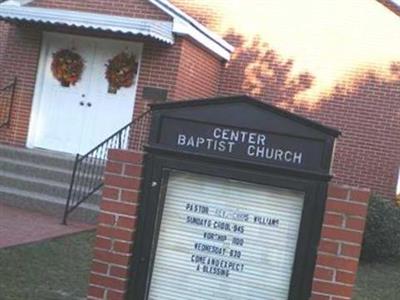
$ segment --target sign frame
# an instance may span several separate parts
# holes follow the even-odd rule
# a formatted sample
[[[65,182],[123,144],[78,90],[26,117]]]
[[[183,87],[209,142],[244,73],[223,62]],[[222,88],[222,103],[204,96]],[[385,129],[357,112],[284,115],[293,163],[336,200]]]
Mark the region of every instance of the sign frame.
[[[150,288],[151,276],[165,199],[169,173],[174,170],[219,177],[299,191],[304,193],[304,204],[301,218],[288,299],[292,300],[306,300],[310,298],[312,283],[326,202],[328,183],[332,177],[330,171],[335,139],[340,135],[338,131],[246,96],[238,96],[213,99],[198,100],[152,105],[153,115],[149,144],[146,148],[144,179],[142,183],[139,212],[128,293],[128,300],[146,300]],[[272,132],[283,136],[320,141],[323,146],[318,148],[322,158],[310,168],[295,168],[281,164],[262,162],[242,157],[226,156],[222,153],[210,153],[202,151],[187,151],[183,148],[173,147],[174,138],[165,140],[162,135],[169,122],[164,122],[168,118],[207,123],[230,127],[243,128],[263,133]],[[220,114],[225,111],[230,113]]]
[[[319,230],[322,220],[325,203],[318,200],[326,197],[326,183],[307,179],[300,180],[292,176],[279,176],[252,168],[245,171],[239,167],[228,167],[223,163],[211,162],[204,158],[195,162],[189,159],[183,159],[178,154],[166,156],[157,151],[146,155],[145,161],[146,165],[151,164],[151,168],[146,168],[144,178],[144,188],[143,199],[147,200],[142,202],[140,208],[136,240],[141,242],[135,245],[131,277],[130,291],[128,299],[146,299],[149,291],[152,269],[160,227],[169,173],[174,170],[219,177],[299,191],[304,193],[304,205],[302,213],[290,287],[288,299],[304,300],[309,299],[320,234]]]

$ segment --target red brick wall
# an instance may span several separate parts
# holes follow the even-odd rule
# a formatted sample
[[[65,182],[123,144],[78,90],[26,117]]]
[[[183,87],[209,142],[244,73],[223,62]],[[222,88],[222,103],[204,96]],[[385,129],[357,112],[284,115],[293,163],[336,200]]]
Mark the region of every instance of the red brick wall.
[[[11,123],[10,128],[4,128],[0,129],[0,142],[9,143],[22,146],[26,143],[27,136],[32,103],[33,92],[34,88],[38,62],[40,53],[41,37],[41,32],[27,26],[10,26],[10,30],[6,42],[0,44],[4,45],[3,61],[1,62],[0,81],[4,83],[10,81],[14,76],[18,77],[17,87],[15,93],[13,108],[11,118]]]
[[[311,109],[306,104],[299,102],[294,102],[294,95],[307,88],[307,77],[304,84],[293,84],[289,78],[281,79],[263,77],[265,81],[263,87],[255,92],[252,86],[245,84],[245,66],[253,61],[256,51],[242,50],[238,48],[235,57],[222,72],[220,95],[249,94],[259,99],[290,110],[294,112],[340,130],[343,135],[338,139],[333,169],[335,183],[368,188],[390,199],[394,199],[397,181],[398,169],[400,165],[400,121],[398,117],[400,113],[400,87],[397,79],[390,79],[380,76],[374,72],[364,74],[359,78],[350,80],[345,84],[336,88],[329,94],[322,97],[317,105]],[[271,63],[275,73],[287,72],[285,62],[277,62],[276,56],[272,56],[259,65],[262,68]]]
[[[297,111],[303,111],[305,115],[329,125],[339,128],[343,134],[338,143],[333,168],[336,182],[349,185],[370,188],[375,192],[390,199],[394,199],[396,189],[398,170],[400,163],[400,137],[398,133],[400,129],[400,122],[398,118],[400,111],[400,89],[398,82],[387,80],[367,74],[364,78],[358,80],[348,89],[344,91],[337,91],[322,101],[318,110],[311,112],[305,111],[300,107]]]
[[[180,50],[182,42],[182,39],[177,39],[176,43],[173,47],[163,46],[159,44],[147,43],[144,45],[142,61],[139,75],[139,79],[136,99],[135,110],[134,114],[139,114],[149,108],[146,108],[147,102],[143,98],[143,87],[153,87],[167,90],[169,98],[170,98],[176,83],[177,73],[179,65],[180,54]]]
[[[88,0],[84,1],[78,0],[36,0],[28,5],[31,6],[53,8],[72,10],[100,13],[130,17],[145,18],[161,20],[170,20],[170,17],[146,0],[114,0],[110,1],[106,0]]]
[[[143,91],[144,87],[153,87],[168,90],[168,97],[169,101],[186,100],[192,98],[211,97],[216,96],[219,82],[219,75],[222,67],[220,60],[216,58],[192,42],[178,36],[173,47],[163,46],[159,44],[147,43],[144,48],[139,78],[135,109],[135,116],[146,110],[147,100],[143,98]]]
[[[7,43],[6,42],[8,38],[9,30],[9,24],[8,24],[4,22],[0,21],[0,66],[4,65],[3,64],[3,58],[5,47]],[[4,71],[1,67],[0,70],[0,88],[2,85],[2,81],[4,80],[3,75],[4,77]]]
[[[127,289],[129,264],[132,253],[132,247],[134,243],[141,242],[135,240],[136,223],[138,210],[143,158],[142,153],[116,150],[110,150],[106,170],[104,187],[94,252],[94,258],[91,271],[88,299],[92,300],[109,299],[122,299]],[[331,185],[328,192],[328,197],[317,261],[317,265],[315,269],[312,296],[312,300],[343,300],[351,298],[357,270],[367,209],[367,204],[370,194],[368,190],[353,188],[346,186]],[[147,201],[143,199],[139,201]]]
[[[219,82],[219,77],[222,66],[220,60],[213,56],[203,49],[199,47],[192,42],[181,37],[177,37],[174,47],[165,47],[151,43],[145,44],[139,78],[137,96],[138,100],[136,104],[135,111],[136,116],[145,110],[145,106],[147,102],[142,96],[144,87],[148,86],[168,90],[168,99],[173,101],[194,98],[209,97],[216,96]]]
[[[327,202],[320,243],[318,253],[317,265],[315,269],[313,287],[313,300],[328,300],[351,299],[357,271],[362,242],[367,212],[367,207],[370,194],[369,190],[337,185],[332,184],[329,189]]]
[[[176,85],[171,99],[178,100],[184,100],[203,97],[204,98],[217,96],[218,88],[221,70],[222,70],[222,62],[217,58],[205,50],[197,46],[189,40],[183,40],[181,49],[181,53],[177,75]]]
[[[98,219],[98,223],[94,251],[94,255],[89,282],[88,299],[93,299],[122,300],[127,288],[129,266],[129,262],[132,252],[136,225],[139,191],[141,181],[142,165],[143,157],[142,153],[111,150],[109,153],[108,162],[105,175],[105,186],[103,190],[103,194],[101,206],[101,213]]]
[[[340,129],[344,134],[339,140],[333,168],[336,183],[370,188],[389,198],[394,198],[398,169],[400,165],[400,118],[400,105],[399,66],[400,54],[390,70],[392,76],[382,75],[381,65],[375,64],[363,65],[363,70],[352,70],[352,61],[347,62],[350,75],[346,77],[345,82],[335,82],[330,93],[322,95],[312,95],[311,101],[319,103],[311,108],[307,103],[294,102],[295,97],[301,92],[308,90],[313,83],[313,75],[305,73],[298,75],[292,73],[293,57],[286,57],[261,41],[270,41],[261,27],[255,36],[243,35],[237,25],[229,23],[232,16],[222,9],[224,0],[202,1],[170,0],[176,5],[211,29],[222,34],[224,38],[236,48],[232,59],[222,71],[219,95],[249,94],[267,102],[290,109],[294,112]],[[382,37],[378,41],[367,34],[364,37],[365,48],[358,50],[365,52],[381,44]],[[260,0],[243,1],[244,15],[249,7],[256,7],[267,2]],[[251,64],[257,80],[260,84],[255,86],[253,80],[248,80],[246,71]],[[348,10],[362,9],[360,2],[349,1]],[[319,38],[315,37],[315,44],[304,45],[304,53],[310,47],[318,47]],[[332,48],[332,59],[339,62],[346,59],[337,56]],[[330,19],[320,25],[327,27],[326,32],[330,32]],[[317,12],[310,9],[308,18],[315,19]],[[378,4],[375,15],[380,16],[384,10]],[[397,31],[397,28],[382,27],[382,31]],[[332,44],[340,43],[341,39],[332,37]],[[251,27],[252,22],[250,18],[245,26]],[[287,27],[297,26],[289,21]],[[391,18],[391,12],[387,10],[387,18]],[[308,33],[299,31],[300,36]],[[227,31],[226,24],[232,24]],[[353,23],[354,28],[360,25]],[[279,35],[278,29],[274,32]],[[310,5],[309,1],[304,5]]]

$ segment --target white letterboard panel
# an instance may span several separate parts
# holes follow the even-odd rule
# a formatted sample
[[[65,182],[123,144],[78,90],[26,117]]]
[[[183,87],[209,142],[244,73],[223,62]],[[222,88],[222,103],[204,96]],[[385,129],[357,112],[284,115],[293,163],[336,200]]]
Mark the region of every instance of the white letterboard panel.
[[[214,177],[178,172],[171,172],[169,179],[149,292],[149,299],[156,300],[198,299],[213,300],[246,300],[265,299],[276,300],[288,298],[289,289],[304,199],[304,194],[300,192]]]

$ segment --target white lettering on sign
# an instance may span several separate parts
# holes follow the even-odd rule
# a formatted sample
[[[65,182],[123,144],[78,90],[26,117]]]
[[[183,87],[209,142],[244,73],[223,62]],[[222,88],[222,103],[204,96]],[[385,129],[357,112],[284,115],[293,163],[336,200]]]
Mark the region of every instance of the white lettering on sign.
[[[262,299],[287,300],[303,205],[304,193],[221,178],[179,172],[172,172],[169,177],[165,202],[149,291],[149,299],[200,299],[207,300],[224,299],[247,300]]]
[[[250,145],[247,149],[247,155],[251,157],[262,158],[269,159],[267,160],[284,161],[290,163],[301,164],[302,160],[302,155],[304,155],[300,152],[295,152],[286,150],[270,148],[266,147],[258,147]]]
[[[188,135],[181,133],[178,134],[177,141],[177,145],[181,147],[210,151],[214,151],[224,153],[233,153],[235,149],[237,149],[239,144],[244,144],[246,149],[244,154],[250,158],[262,159],[301,165],[303,161],[303,153],[298,151],[269,147],[267,145],[268,140],[266,135],[260,133],[216,127],[213,131],[213,138],[207,138],[199,136]]]
[[[266,135],[262,134],[240,130],[225,129],[219,128],[215,128],[213,132],[213,135],[215,139],[219,139],[226,140],[233,142],[239,142],[244,143],[261,145],[265,145],[266,139]]]
[[[198,148],[203,147],[208,150],[212,150],[222,152],[226,152],[232,153],[234,144],[236,143],[232,142],[229,142],[211,139],[211,138],[196,137],[192,136],[187,136],[183,134],[178,134],[178,139],[177,144],[178,146],[182,146],[194,148]]]

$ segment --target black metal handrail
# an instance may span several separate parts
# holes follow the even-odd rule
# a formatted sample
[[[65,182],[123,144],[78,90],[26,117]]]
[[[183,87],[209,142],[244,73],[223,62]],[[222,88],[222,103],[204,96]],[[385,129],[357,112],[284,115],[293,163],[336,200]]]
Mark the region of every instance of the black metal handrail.
[[[147,142],[151,117],[150,109],[136,118],[131,122],[113,134],[101,143],[84,155],[77,154],[75,160],[70,186],[62,223],[66,225],[68,216],[72,212],[81,204],[98,191],[103,186],[104,172],[108,154],[108,150],[113,149],[119,149],[142,150],[145,143]]]
[[[11,83],[0,89],[0,128],[4,127],[8,127],[10,125],[12,109],[14,100],[15,93],[15,89],[17,84],[17,77],[14,77],[13,81]]]

